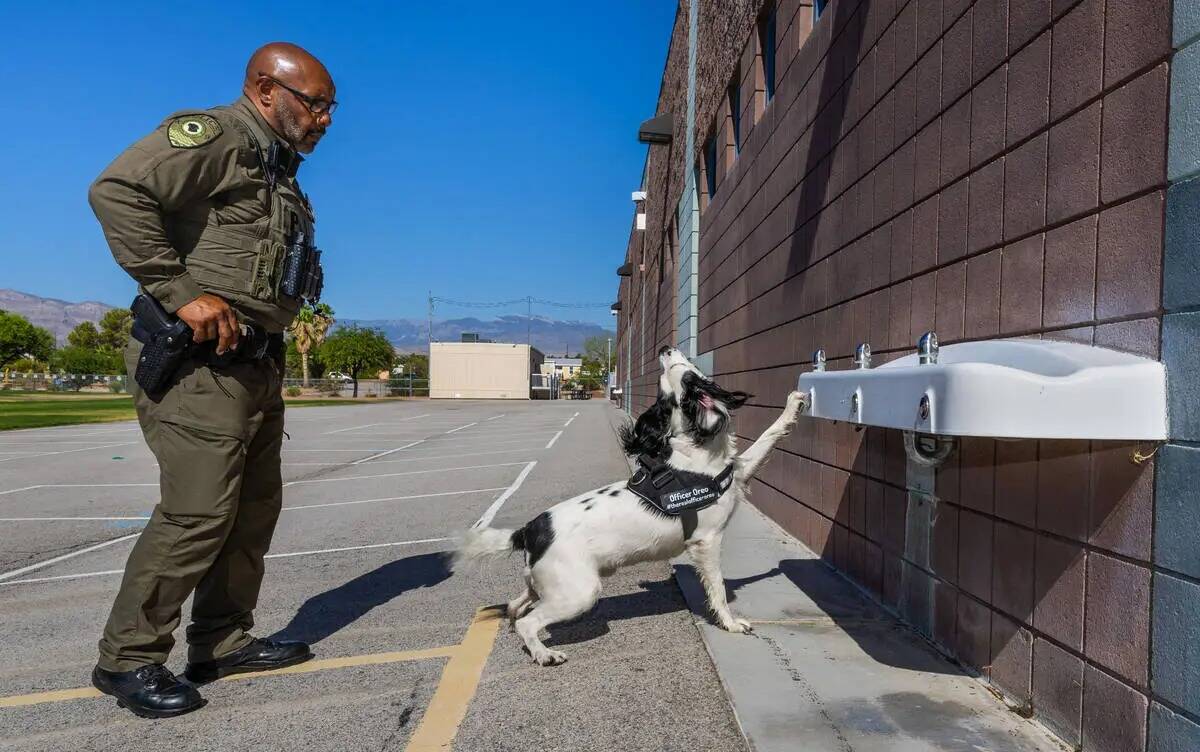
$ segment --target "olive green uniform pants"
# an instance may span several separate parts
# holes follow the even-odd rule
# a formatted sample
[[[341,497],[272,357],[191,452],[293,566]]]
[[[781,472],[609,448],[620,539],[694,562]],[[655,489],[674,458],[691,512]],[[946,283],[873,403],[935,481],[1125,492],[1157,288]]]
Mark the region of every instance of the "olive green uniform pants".
[[[217,368],[186,363],[167,392],[155,400],[133,386],[134,403],[145,438],[159,463],[161,499],[129,556],[120,588],[100,642],[100,667],[112,671],[129,671],[146,664],[165,662],[174,642],[172,634],[180,622],[182,603],[195,591],[191,623],[187,629],[190,661],[205,661],[228,654],[248,643],[268,550],[282,504],[281,453],[284,419],[279,370],[275,362],[269,359]],[[125,354],[129,374],[134,374],[141,345],[132,341]]]

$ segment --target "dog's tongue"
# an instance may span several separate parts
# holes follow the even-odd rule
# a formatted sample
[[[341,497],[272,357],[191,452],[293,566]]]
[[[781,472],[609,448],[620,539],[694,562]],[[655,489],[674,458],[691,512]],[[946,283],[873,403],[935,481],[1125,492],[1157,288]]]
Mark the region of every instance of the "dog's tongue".
[[[714,406],[714,402],[711,396],[704,394],[706,395],[701,395],[700,400],[701,405],[706,409],[712,409]]]

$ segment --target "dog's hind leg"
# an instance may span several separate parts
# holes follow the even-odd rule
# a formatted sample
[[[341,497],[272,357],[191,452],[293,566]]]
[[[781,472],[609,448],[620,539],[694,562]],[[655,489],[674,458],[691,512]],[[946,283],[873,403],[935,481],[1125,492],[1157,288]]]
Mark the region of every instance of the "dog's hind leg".
[[[601,588],[600,577],[596,571],[583,565],[564,571],[561,564],[557,564],[552,578],[547,581],[538,580],[537,603],[527,614],[516,620],[515,629],[522,638],[533,659],[542,666],[561,664],[567,660],[565,653],[547,648],[540,639],[539,632],[553,624],[569,620],[584,614],[593,607],[599,596]]]
[[[533,607],[538,599],[531,586],[527,583],[526,588],[522,594],[510,601],[507,605],[506,613],[509,620],[514,622],[525,615]]]
[[[724,580],[720,567],[720,549],[721,537],[719,536],[689,542],[687,546],[688,553],[698,572],[705,591],[709,607],[721,628],[734,633],[747,633],[753,630],[749,621],[734,617],[728,605]]]

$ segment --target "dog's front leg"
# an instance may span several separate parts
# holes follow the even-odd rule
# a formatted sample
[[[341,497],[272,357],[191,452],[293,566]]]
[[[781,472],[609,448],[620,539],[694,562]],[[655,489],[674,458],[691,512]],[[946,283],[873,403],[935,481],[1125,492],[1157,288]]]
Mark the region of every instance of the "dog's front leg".
[[[786,436],[798,418],[801,408],[805,405],[807,397],[799,391],[793,391],[789,395],[783,412],[775,422],[767,428],[759,438],[739,456],[738,479],[743,482],[754,476],[778,441]]]
[[[749,621],[734,617],[728,605],[724,581],[720,567],[720,551],[721,535],[713,537],[692,541],[687,544],[687,550],[698,572],[705,591],[709,607],[721,628],[734,633],[747,633],[753,631]]]

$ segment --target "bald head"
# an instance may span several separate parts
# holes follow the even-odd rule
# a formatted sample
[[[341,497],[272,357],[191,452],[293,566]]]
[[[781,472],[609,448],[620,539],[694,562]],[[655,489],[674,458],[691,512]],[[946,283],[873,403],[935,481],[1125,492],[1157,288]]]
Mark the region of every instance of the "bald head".
[[[276,132],[287,140],[295,150],[305,153],[312,151],[332,121],[332,112],[321,112],[334,99],[336,90],[329,72],[318,59],[299,46],[284,42],[275,42],[264,45],[253,53],[246,67],[243,91]]]

